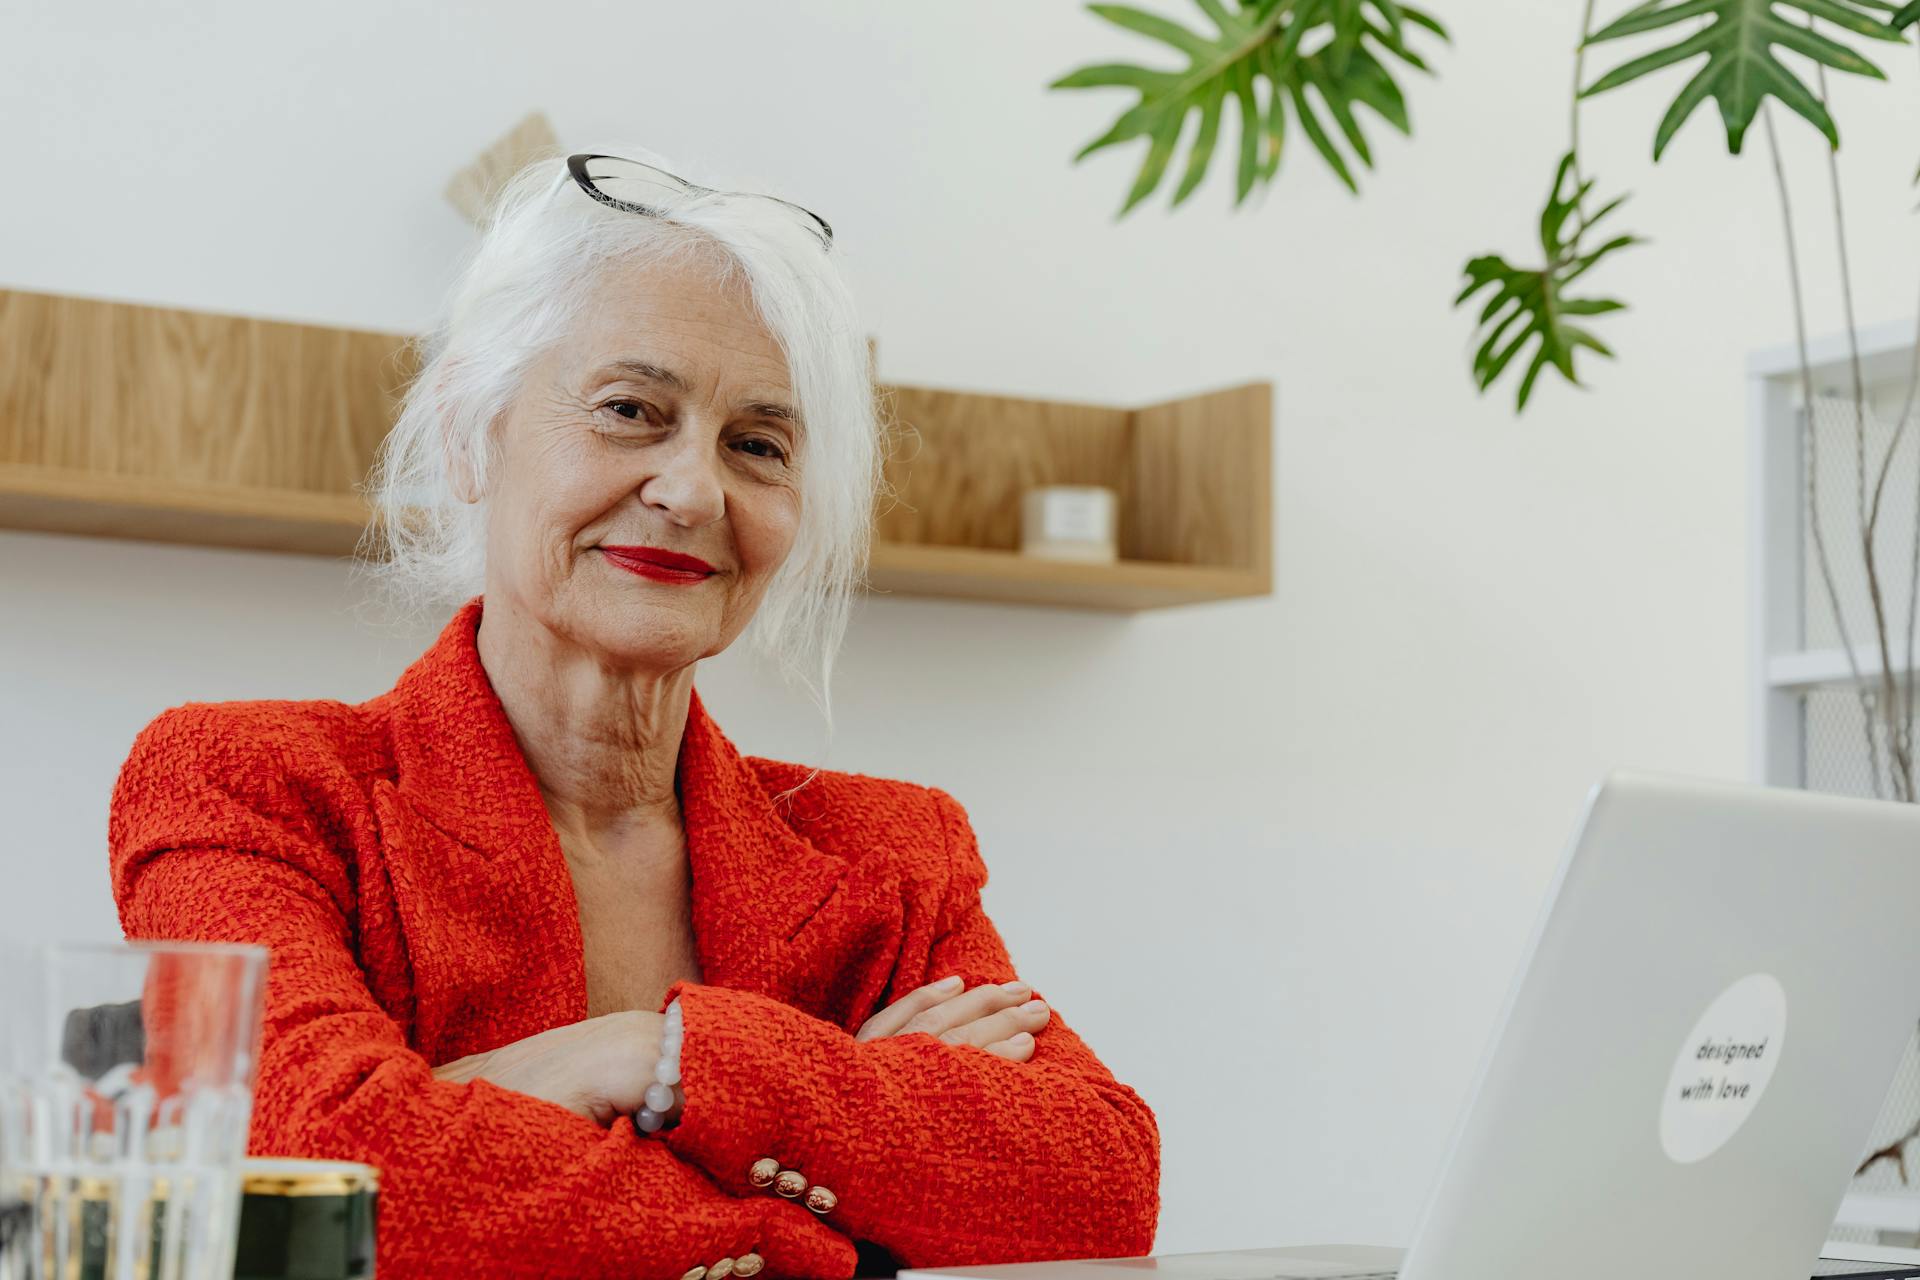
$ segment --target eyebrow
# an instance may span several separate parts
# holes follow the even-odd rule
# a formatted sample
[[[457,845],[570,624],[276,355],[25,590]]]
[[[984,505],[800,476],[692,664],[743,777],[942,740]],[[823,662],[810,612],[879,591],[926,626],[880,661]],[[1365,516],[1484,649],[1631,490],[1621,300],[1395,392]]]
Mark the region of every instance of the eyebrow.
[[[672,370],[648,361],[628,358],[612,361],[611,368],[635,377],[660,383],[685,393],[692,389],[687,380]],[[748,412],[785,421],[797,425],[797,415],[791,407],[776,402],[753,401],[741,406]]]
[[[690,384],[674,371],[646,361],[635,359],[622,359],[611,362],[610,368],[641,378],[659,382],[684,392],[690,390]]]

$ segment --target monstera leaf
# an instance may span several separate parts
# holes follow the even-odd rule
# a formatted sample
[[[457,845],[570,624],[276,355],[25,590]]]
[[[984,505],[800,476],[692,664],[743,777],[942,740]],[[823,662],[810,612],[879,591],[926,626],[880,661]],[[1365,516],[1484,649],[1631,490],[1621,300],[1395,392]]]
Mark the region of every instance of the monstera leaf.
[[[1396,0],[1251,0],[1234,9],[1222,0],[1195,0],[1216,31],[1207,35],[1164,16],[1121,4],[1093,3],[1089,10],[1117,26],[1168,45],[1188,59],[1184,69],[1164,70],[1125,64],[1099,64],[1077,69],[1048,86],[1055,89],[1126,87],[1140,94],[1137,103],[1075,155],[1075,163],[1100,150],[1142,136],[1149,140],[1146,156],[1119,214],[1123,217],[1159,186],[1173,160],[1189,116],[1199,120],[1171,203],[1181,205],[1203,181],[1218,143],[1229,98],[1240,118],[1235,205],[1242,203],[1255,186],[1273,179],[1281,162],[1290,114],[1307,140],[1351,190],[1358,190],[1349,158],[1371,167],[1372,154],[1355,108],[1366,107],[1404,134],[1411,128],[1403,92],[1387,67],[1394,60],[1424,71],[1427,64],[1406,42],[1407,28],[1418,27],[1446,39],[1445,30],[1432,16]],[[1312,53],[1301,52],[1309,34],[1314,36]]]
[[[1453,304],[1458,307],[1486,288],[1494,291],[1479,317],[1476,336],[1482,340],[1473,362],[1473,374],[1482,393],[1495,383],[1530,343],[1535,350],[1517,391],[1517,409],[1524,411],[1541,371],[1551,366],[1576,386],[1575,353],[1583,346],[1610,358],[1613,352],[1596,336],[1570,319],[1597,316],[1625,308],[1617,299],[1569,297],[1569,287],[1604,258],[1640,239],[1632,235],[1619,235],[1588,251],[1582,245],[1588,234],[1626,198],[1616,198],[1588,216],[1584,207],[1594,183],[1577,183],[1574,154],[1569,152],[1561,161],[1540,222],[1540,242],[1546,261],[1539,267],[1517,268],[1495,254],[1473,258],[1466,267],[1467,284]]]
[[[1834,70],[1883,79],[1882,71],[1848,45],[1811,29],[1816,20],[1868,38],[1897,41],[1902,38],[1884,16],[1896,7],[1887,0],[1647,0],[1588,37],[1590,46],[1697,21],[1701,24],[1682,39],[1620,65],[1582,91],[1582,97],[1602,93],[1669,66],[1704,56],[1705,60],[1672,103],[1657,129],[1653,154],[1657,161],[1681,125],[1709,97],[1716,99],[1727,131],[1729,151],[1739,154],[1746,133],[1765,98],[1771,95],[1813,124],[1838,148],[1838,131],[1821,98],[1780,59],[1780,50],[1794,52]],[[1799,22],[1781,12],[1784,8],[1803,15]]]

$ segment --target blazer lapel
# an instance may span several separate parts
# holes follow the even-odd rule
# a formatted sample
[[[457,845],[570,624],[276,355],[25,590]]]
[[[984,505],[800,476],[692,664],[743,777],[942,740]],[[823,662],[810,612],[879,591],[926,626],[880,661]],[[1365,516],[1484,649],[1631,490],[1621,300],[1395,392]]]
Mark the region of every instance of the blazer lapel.
[[[395,687],[392,720],[397,782],[376,792],[386,857],[414,977],[414,1044],[435,1064],[585,1018],[586,994],[582,938],[572,881],[543,800],[476,650],[482,599],[475,597],[454,616],[433,646],[409,668]]]
[[[710,984],[758,991],[851,1030],[871,1012],[888,985],[899,953],[905,908],[898,879],[868,863],[852,864],[805,839],[782,817],[758,772],[721,733],[694,694],[679,757],[680,798],[693,880],[693,916],[703,979]]]

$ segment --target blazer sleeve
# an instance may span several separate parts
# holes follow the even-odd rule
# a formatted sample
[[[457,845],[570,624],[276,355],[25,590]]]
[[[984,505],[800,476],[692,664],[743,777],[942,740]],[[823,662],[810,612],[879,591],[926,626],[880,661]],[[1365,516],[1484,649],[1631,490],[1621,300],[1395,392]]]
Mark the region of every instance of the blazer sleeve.
[[[731,1192],[755,1194],[746,1174],[755,1161],[769,1156],[838,1197],[828,1219],[855,1239],[879,1244],[906,1266],[921,1267],[1146,1254],[1151,1246],[1159,1213],[1157,1122],[1142,1098],[1117,1080],[1056,1014],[1037,1037],[1034,1057],[1021,1064],[921,1033],[862,1043],[843,1029],[761,995],[689,983],[676,986],[685,1024],[681,1066],[686,1100],[680,1123],[665,1134],[669,1147],[700,1164]],[[957,801],[934,791],[953,871],[925,973],[896,975],[896,991],[957,972],[973,986],[1017,977],[1001,937],[980,906],[986,874],[971,827]]]
[[[371,993],[355,952],[349,861],[329,847],[355,819],[321,797],[332,789],[309,760],[221,716],[217,704],[193,704],[165,713],[139,736],[116,784],[109,823],[114,894],[128,938],[253,942],[270,948],[263,1040],[250,1143],[254,1153],[346,1159],[375,1165],[382,1174],[378,1264],[383,1275],[408,1277],[466,1273],[505,1277],[680,1277],[694,1267],[756,1251],[767,1261],[764,1276],[852,1276],[856,1253],[848,1240],[795,1204],[731,1196],[700,1171],[623,1122],[605,1130],[555,1104],[482,1082],[441,1083]]]

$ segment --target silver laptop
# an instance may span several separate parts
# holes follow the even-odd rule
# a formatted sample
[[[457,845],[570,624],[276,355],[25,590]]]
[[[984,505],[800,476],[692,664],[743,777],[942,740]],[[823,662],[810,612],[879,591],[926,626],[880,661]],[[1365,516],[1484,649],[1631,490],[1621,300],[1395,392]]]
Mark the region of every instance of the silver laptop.
[[[1079,1280],[1154,1274],[1167,1280],[1294,1280],[1399,1276],[1401,1280],[1617,1280],[1645,1276],[1711,1280],[1786,1280],[1818,1274],[1920,1275],[1920,1268],[1822,1263],[1818,1256],[1920,1011],[1920,807],[1638,774],[1615,774],[1592,792],[1577,836],[1565,854],[1409,1250],[1325,1247],[908,1271],[902,1277],[929,1275]]]

